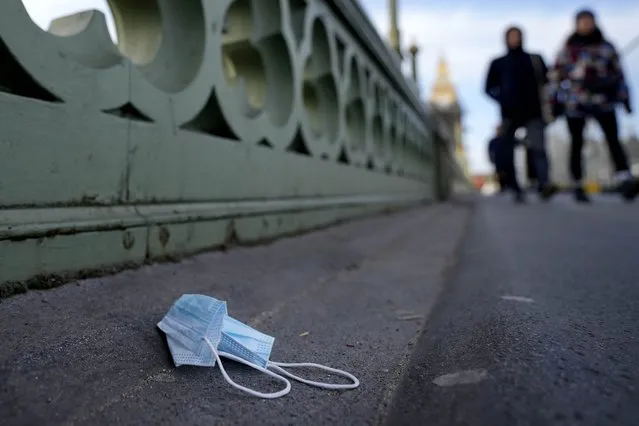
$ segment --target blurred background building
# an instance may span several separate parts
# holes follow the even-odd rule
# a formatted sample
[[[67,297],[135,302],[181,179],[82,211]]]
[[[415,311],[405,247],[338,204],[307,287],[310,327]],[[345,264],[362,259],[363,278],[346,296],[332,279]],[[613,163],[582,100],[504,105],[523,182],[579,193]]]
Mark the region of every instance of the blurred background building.
[[[472,178],[466,151],[463,141],[463,114],[455,86],[452,81],[448,64],[443,55],[439,58],[436,77],[432,84],[431,93],[428,102],[429,107],[435,110],[440,118],[444,119],[454,135],[456,159],[467,178]],[[391,48],[396,51],[400,61],[409,58],[412,78],[418,86],[417,54],[421,51],[416,42],[411,42],[405,52],[402,45],[402,32],[399,26],[398,14],[398,0],[388,0],[388,15],[389,21],[388,42]]]

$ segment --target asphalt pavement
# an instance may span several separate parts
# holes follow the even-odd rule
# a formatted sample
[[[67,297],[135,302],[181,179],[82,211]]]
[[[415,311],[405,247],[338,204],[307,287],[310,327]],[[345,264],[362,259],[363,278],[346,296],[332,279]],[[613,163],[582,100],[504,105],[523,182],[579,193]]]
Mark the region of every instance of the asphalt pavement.
[[[633,426],[639,424],[639,204],[628,205],[611,196],[598,197],[592,205],[577,205],[568,196],[561,196],[547,204],[532,202],[524,206],[516,206],[503,196],[478,203],[460,253],[459,264],[441,296],[417,345],[386,420],[387,425],[471,425],[475,426],[616,425]]]
[[[200,255],[177,264],[162,264],[70,284],[50,291],[33,291],[0,302],[0,417],[2,425],[441,425],[460,426],[639,425],[639,204],[628,205],[610,197],[601,197],[591,206],[576,205],[569,197],[561,196],[546,204],[534,201],[520,206],[503,197],[423,207],[391,215],[370,218],[269,245]],[[276,337],[272,360],[318,362],[351,371],[362,383],[354,391],[325,391],[294,382],[289,396],[265,401],[240,393],[226,384],[217,368],[173,367],[163,336],[154,326],[182,293],[205,293],[227,301],[230,314]],[[268,392],[279,388],[262,375],[229,361],[226,370],[241,383]],[[308,371],[310,378],[327,380]]]
[[[123,272],[114,276],[71,283],[50,291],[33,291],[0,302],[0,422],[3,426],[24,425],[266,425],[379,424],[384,417],[407,361],[430,310],[435,303],[452,264],[472,208],[466,204],[422,207],[401,213],[365,219],[296,238],[286,239],[264,246],[204,254],[176,264],[161,264]],[[344,392],[316,389],[294,381],[291,394],[276,400],[260,400],[231,388],[224,380],[218,368],[173,367],[164,337],[155,326],[179,296],[185,293],[207,294],[227,301],[230,315],[276,337],[271,360],[290,362],[305,361],[325,364],[352,372],[362,383],[358,389]],[[262,374],[230,361],[224,363],[230,375],[241,384],[267,392],[278,390],[280,384],[271,382]],[[308,370],[308,378],[328,380]]]

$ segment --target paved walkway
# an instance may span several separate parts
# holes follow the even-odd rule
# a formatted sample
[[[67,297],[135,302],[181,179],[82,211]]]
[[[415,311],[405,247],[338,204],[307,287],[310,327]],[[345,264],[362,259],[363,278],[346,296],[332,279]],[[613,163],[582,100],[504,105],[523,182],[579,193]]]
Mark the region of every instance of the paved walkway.
[[[502,198],[483,201],[477,207],[460,253],[459,266],[445,288],[414,353],[387,420],[387,425],[468,425],[479,426],[614,425],[639,426],[639,204],[627,205],[612,197],[599,197],[592,206],[577,205],[568,197],[562,196],[547,205],[512,206],[510,200]]]
[[[5,425],[390,425],[510,426],[583,425],[639,426],[639,204],[627,205],[606,196],[591,206],[578,206],[562,195],[548,204],[513,205],[508,198],[482,199],[473,206],[464,203],[424,207],[389,216],[371,218],[266,246],[206,254],[177,264],[155,265],[109,277],[70,284],[51,291],[29,293],[0,302],[0,417]],[[186,292],[210,294],[228,301],[231,314],[277,337],[272,359],[286,361],[315,361],[355,372],[362,382],[360,389],[346,392],[323,391],[294,382],[291,394],[276,400],[261,400],[239,393],[226,384],[217,368],[173,368],[163,337],[154,327],[175,299]],[[242,366],[227,362],[229,372],[243,384],[273,391],[278,386]]]
[[[293,239],[282,240],[271,245],[201,255],[178,264],[155,265],[109,277],[68,284],[55,290],[28,293],[0,302],[0,417],[3,425],[112,425],[315,424],[376,424],[382,420],[413,346],[439,293],[471,212],[467,205],[447,205],[420,208],[398,214],[359,221]],[[276,337],[272,359],[284,361],[312,361],[343,368],[357,375],[363,384],[358,390],[346,392],[323,391],[294,382],[291,393],[282,399],[264,401],[239,393],[226,384],[217,368],[172,367],[164,337],[154,328],[176,298],[185,293],[203,293],[227,300],[230,314]],[[279,385],[248,369],[227,361],[228,372],[241,383],[266,390],[276,390]]]

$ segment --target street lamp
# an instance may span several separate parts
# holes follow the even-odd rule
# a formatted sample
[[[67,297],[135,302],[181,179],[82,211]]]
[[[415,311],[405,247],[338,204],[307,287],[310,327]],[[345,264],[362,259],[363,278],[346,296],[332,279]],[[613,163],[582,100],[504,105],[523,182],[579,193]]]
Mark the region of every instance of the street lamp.
[[[415,82],[418,83],[417,59],[417,56],[420,50],[419,47],[415,41],[413,41],[409,47],[408,51],[411,57],[411,65],[412,77]]]

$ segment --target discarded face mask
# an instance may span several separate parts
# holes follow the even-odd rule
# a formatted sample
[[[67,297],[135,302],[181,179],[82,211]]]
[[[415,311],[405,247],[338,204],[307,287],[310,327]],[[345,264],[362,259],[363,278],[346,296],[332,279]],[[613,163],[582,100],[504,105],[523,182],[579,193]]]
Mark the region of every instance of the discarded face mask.
[[[340,389],[344,390],[358,388],[359,380],[351,374],[345,371],[313,363],[285,363],[269,361],[270,355],[275,339],[227,315],[223,320],[221,341],[218,346],[219,351],[234,355],[262,368],[270,368],[288,377],[306,384],[317,387],[336,390]],[[283,367],[290,368],[302,367],[306,368],[310,367],[320,369],[349,379],[354,383],[342,384],[337,384],[313,381],[302,378],[287,371]]]
[[[312,363],[280,363],[269,360],[275,339],[229,316],[227,312],[226,303],[211,297],[202,295],[183,295],[174,304],[162,320],[158,323],[158,327],[166,334],[170,352],[176,366],[189,365],[213,367],[217,363],[226,381],[234,387],[252,395],[263,398],[277,398],[285,395],[291,390],[290,382],[283,375],[309,385],[327,389],[353,389],[359,387],[359,380],[348,372]],[[222,364],[220,356],[242,363],[285,383],[285,389],[272,393],[262,393],[237,384],[227,374]],[[349,378],[354,383],[344,384],[335,384],[311,381],[292,374],[284,368],[312,367]],[[273,373],[269,368],[276,371],[282,375]]]
[[[275,339],[273,337],[260,332],[242,323],[227,315],[223,318],[221,333],[221,339],[218,346],[218,351],[232,354],[263,368],[268,368],[269,359]]]
[[[184,365],[207,366],[211,367],[215,365],[216,358],[206,343],[205,338],[210,340],[214,345],[218,344],[221,338],[221,330],[224,317],[227,313],[226,303],[209,297],[200,297],[196,295],[183,295],[171,308],[165,317],[158,323],[158,327],[167,335],[169,348],[176,366]]]

